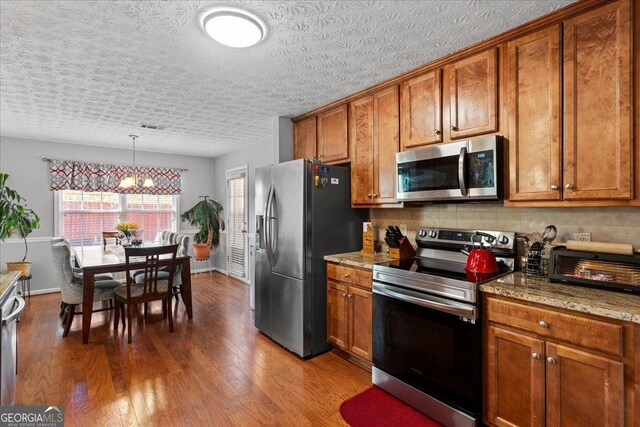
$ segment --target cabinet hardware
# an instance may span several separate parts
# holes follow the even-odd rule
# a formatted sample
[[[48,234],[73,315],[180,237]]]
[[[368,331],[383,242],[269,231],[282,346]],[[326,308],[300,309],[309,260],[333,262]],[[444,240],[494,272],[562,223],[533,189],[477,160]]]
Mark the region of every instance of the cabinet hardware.
[[[350,294],[345,295],[348,297],[346,298],[349,298],[354,297],[352,296],[354,295]]]
[[[456,131],[458,130],[457,126],[451,125],[450,128],[452,131]]]
[[[371,198],[372,196],[369,192],[367,195],[368,198]]]
[[[346,293],[342,293],[342,297],[347,297],[348,295]]]
[[[373,197],[376,198],[378,197],[378,194],[373,194]]]
[[[537,360],[541,359],[541,355],[539,353],[535,352],[532,354],[532,358],[536,360]]]
[[[542,320],[538,322],[540,326],[544,328],[548,328],[549,327],[548,323],[543,320]]]
[[[548,363],[551,364],[556,364],[556,359],[552,357],[548,357],[547,360]]]
[[[554,184],[550,186],[551,190],[558,190],[558,186]]]
[[[568,189],[572,189],[574,188],[573,184],[568,183],[568,184],[565,185],[565,188]]]
[[[349,278],[350,276],[350,274],[346,273],[344,274],[344,278]]]
[[[433,133],[435,134],[433,135],[437,135],[440,134],[440,130],[439,129],[435,129]]]

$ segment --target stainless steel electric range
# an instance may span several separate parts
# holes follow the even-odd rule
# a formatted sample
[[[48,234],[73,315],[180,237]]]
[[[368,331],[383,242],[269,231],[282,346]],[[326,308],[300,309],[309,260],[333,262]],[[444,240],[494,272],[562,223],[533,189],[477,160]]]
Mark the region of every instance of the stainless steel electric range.
[[[480,230],[493,237],[483,237],[484,241],[493,245],[500,270],[497,274],[481,275],[466,273],[465,268],[467,256],[462,250],[471,251],[473,230],[441,229],[430,227],[422,227],[417,230],[416,241],[418,248],[417,256],[374,265],[373,274],[373,383],[446,426],[475,426],[480,423],[482,406],[480,297],[479,284],[513,271],[516,259],[515,233]]]

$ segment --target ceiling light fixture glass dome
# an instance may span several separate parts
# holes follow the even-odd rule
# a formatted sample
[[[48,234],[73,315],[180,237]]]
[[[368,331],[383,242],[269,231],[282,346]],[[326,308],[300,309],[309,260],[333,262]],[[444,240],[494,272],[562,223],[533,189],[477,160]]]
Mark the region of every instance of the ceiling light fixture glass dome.
[[[239,48],[243,48],[253,46],[263,40],[266,35],[266,27],[262,21],[257,17],[241,9],[223,8],[218,8],[210,11],[205,14],[202,20],[202,26],[206,33],[217,42],[230,47]]]

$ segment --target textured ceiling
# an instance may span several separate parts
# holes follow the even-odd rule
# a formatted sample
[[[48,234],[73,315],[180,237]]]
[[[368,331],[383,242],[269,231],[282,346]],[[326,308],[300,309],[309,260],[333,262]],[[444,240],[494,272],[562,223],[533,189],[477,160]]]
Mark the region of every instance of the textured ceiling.
[[[532,1],[300,1],[229,2],[171,1],[4,1],[0,2],[0,131],[1,135],[105,146],[130,147],[129,133],[139,133],[138,147],[143,150],[214,156],[272,139],[272,117],[298,115],[550,12],[573,1],[564,0]],[[220,5],[242,7],[261,17],[268,24],[268,37],[259,45],[246,49],[234,49],[217,44],[202,31],[198,21],[203,12]],[[140,129],[141,122],[167,127],[162,131]]]

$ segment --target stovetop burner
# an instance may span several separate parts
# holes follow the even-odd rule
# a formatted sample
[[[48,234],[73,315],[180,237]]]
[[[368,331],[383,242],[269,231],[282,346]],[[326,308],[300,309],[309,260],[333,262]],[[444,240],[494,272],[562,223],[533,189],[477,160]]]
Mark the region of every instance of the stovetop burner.
[[[419,257],[408,258],[400,259],[378,264],[381,267],[399,270],[421,274],[425,274],[463,281],[476,284],[480,284],[494,279],[510,272],[511,270],[500,262],[499,267],[501,267],[500,271],[495,273],[473,273],[465,271],[465,265],[460,263],[443,260]]]

